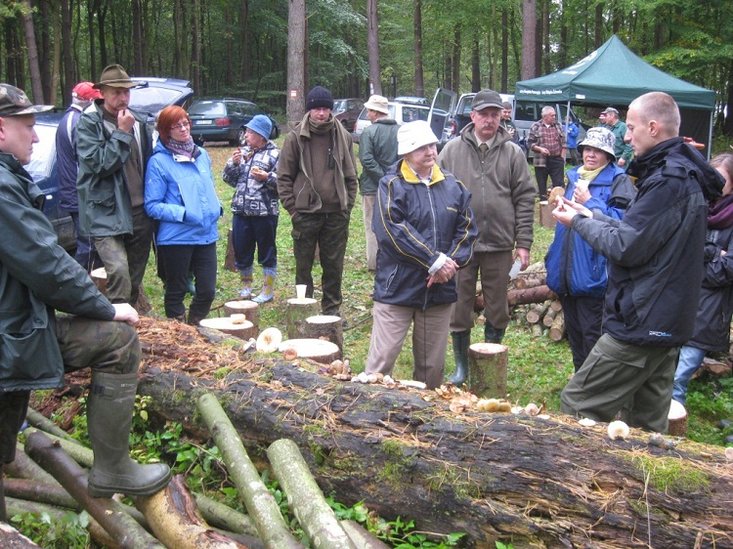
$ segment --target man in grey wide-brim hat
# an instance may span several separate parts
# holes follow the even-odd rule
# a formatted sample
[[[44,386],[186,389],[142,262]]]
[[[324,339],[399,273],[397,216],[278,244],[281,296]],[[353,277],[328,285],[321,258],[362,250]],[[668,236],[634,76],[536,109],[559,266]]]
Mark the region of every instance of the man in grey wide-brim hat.
[[[32,104],[23,91],[9,84],[0,84],[0,186],[4,193],[0,205],[0,224],[3,228],[3,237],[0,241],[0,375],[0,521],[7,522],[2,487],[2,466],[14,460],[17,434],[24,420],[31,390],[54,389],[63,385],[64,372],[87,368],[92,369],[92,387],[88,401],[88,430],[94,453],[94,461],[89,477],[89,492],[94,497],[109,497],[118,492],[134,495],[151,495],[167,485],[171,472],[166,464],[140,465],[129,458],[129,436],[137,384],[137,373],[141,352],[135,326],[140,318],[129,304],[111,304],[99,291],[86,272],[59,244],[53,226],[38,206],[44,195],[23,167],[30,162],[33,145],[39,141],[34,128],[35,114],[53,108]],[[66,313],[57,317],[56,310]]]
[[[79,165],[77,184],[79,199],[79,230],[82,235],[91,237],[107,272],[107,295],[113,303],[128,302],[134,306],[137,302],[140,288],[148,260],[154,225],[144,211],[144,181],[146,165],[152,151],[152,139],[145,118],[129,109],[130,89],[140,85],[131,79],[120,64],[106,66],[94,87],[100,91],[102,98],[94,101],[84,112],[77,127],[77,150]]]

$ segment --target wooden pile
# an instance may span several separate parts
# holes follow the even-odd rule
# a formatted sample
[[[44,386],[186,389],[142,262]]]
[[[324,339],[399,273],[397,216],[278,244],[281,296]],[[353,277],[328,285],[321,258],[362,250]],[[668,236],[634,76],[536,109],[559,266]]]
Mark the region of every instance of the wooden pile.
[[[553,341],[557,342],[562,340],[565,336],[565,325],[562,305],[559,300],[548,300],[542,303],[528,305],[524,314],[524,319],[529,326],[534,337],[541,337],[546,335]]]

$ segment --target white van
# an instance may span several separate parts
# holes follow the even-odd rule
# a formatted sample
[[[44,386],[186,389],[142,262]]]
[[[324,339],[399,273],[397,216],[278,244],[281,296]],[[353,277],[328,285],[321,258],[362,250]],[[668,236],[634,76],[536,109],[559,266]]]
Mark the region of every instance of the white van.
[[[396,120],[398,125],[416,120],[422,120],[426,121],[428,119],[429,107],[423,104],[415,103],[408,103],[400,101],[388,101],[388,108],[389,112],[388,117]],[[363,108],[357,120],[353,134],[352,133],[354,142],[358,143],[361,134],[365,128],[371,125],[371,121],[367,118],[367,109]]]

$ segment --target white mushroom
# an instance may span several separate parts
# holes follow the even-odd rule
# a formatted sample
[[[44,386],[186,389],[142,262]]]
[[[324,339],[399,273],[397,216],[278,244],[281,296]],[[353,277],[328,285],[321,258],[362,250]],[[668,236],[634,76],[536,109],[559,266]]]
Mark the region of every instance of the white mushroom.
[[[256,349],[259,352],[268,353],[272,353],[277,351],[282,341],[282,334],[280,330],[271,326],[262,331],[257,338]]]
[[[592,419],[588,418],[582,418],[577,422],[581,425],[585,427],[592,427],[596,425],[596,421]]]
[[[608,435],[611,440],[615,440],[619,439],[623,440],[627,438],[629,434],[630,430],[627,424],[620,420],[616,420],[609,423],[607,431]]]

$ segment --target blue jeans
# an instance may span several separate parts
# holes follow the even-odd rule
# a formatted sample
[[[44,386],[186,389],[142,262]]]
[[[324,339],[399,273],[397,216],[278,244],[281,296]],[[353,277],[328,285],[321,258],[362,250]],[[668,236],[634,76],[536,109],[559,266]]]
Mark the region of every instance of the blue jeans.
[[[679,402],[685,405],[688,384],[693,375],[701,365],[705,356],[705,351],[695,347],[685,345],[681,347],[673,385],[673,398]]]

